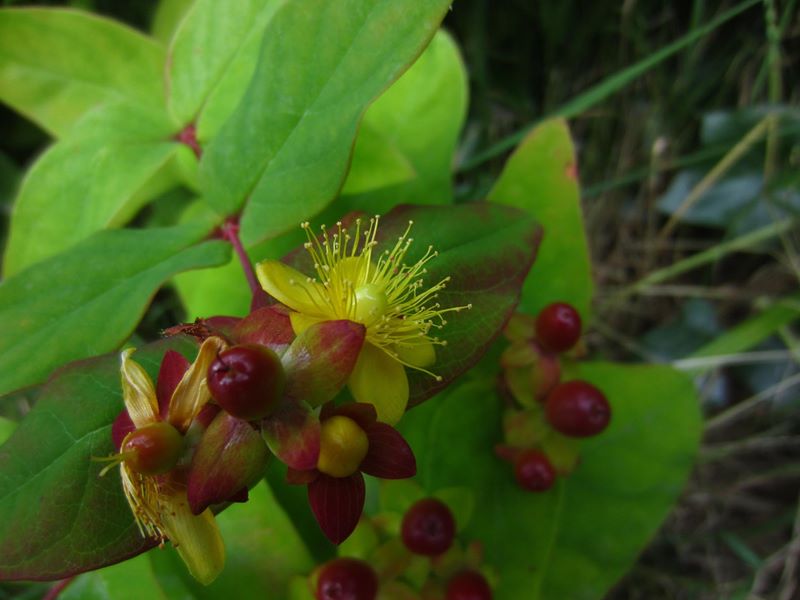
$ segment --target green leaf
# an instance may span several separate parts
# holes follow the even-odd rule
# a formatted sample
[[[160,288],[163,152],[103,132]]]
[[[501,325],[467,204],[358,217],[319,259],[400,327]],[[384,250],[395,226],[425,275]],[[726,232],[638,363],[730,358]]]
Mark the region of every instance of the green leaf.
[[[226,546],[226,566],[217,580],[209,586],[203,587],[193,580],[181,563],[177,553],[171,550],[166,552],[152,551],[150,556],[158,576],[177,573],[198,600],[216,600],[223,597],[240,598],[256,598],[263,597],[286,598],[291,577],[311,572],[315,564],[290,520],[283,511],[266,484],[262,483],[250,490],[249,502],[242,504],[234,504],[223,513],[216,517]]]
[[[25,176],[13,210],[8,242],[3,265],[6,276],[10,276],[37,262],[61,251],[101,229],[122,226],[149,200],[177,182],[178,176],[171,168],[171,159],[184,148],[169,140],[172,124],[162,116],[144,111],[128,104],[115,104],[92,111],[83,118],[69,137],[55,144],[44,153]]]
[[[589,380],[606,392],[613,409],[612,423],[605,432],[582,443],[581,463],[570,477],[560,479],[548,493],[533,494],[516,487],[510,466],[494,457],[493,446],[501,440],[502,403],[494,390],[492,379],[470,382],[405,415],[400,428],[416,453],[421,483],[429,494],[448,486],[470,486],[475,493],[476,506],[470,523],[462,536],[465,541],[478,540],[484,545],[487,562],[501,574],[494,596],[498,600],[569,598],[577,600],[601,598],[632,564],[677,500],[691,469],[701,433],[701,417],[693,385],[687,377],[667,367],[618,365],[609,363],[584,363],[569,366],[568,377]],[[442,440],[448,441],[443,451]]]
[[[230,115],[243,94],[255,68],[259,47],[265,28],[276,11],[286,0],[240,0],[233,11],[229,5],[213,0],[197,0],[189,10],[176,32],[169,50],[168,87],[169,92],[168,103],[170,112],[177,121],[184,125],[194,121],[215,94],[221,95],[214,101],[218,104],[223,96],[228,99],[224,119]],[[202,129],[204,141],[208,136],[209,122],[205,121]]]
[[[242,235],[248,243],[275,236],[321,209],[334,197],[342,183],[359,120],[369,103],[404,71],[431,38],[449,5],[449,0],[344,0],[333,3],[322,0],[310,0],[301,3],[289,2],[278,10],[266,30],[255,75],[239,106],[208,147],[201,162],[201,177],[205,182],[208,202],[220,213],[231,214],[240,210],[249,198],[242,217]]]
[[[54,368],[66,362],[113,350],[129,336],[159,286],[176,272],[220,264],[228,258],[229,246],[221,241],[198,243],[206,234],[206,230],[196,225],[173,228],[100,232],[66,252],[4,281],[0,286],[0,353],[4,357],[0,369],[0,393],[40,381]]]
[[[141,555],[131,560],[95,571],[81,575],[58,596],[59,600],[143,600],[190,600],[194,598],[180,581],[175,586],[175,577],[168,578],[166,582],[154,574],[148,556]]]
[[[350,195],[363,193],[386,186],[398,184],[416,177],[415,169],[394,141],[368,124],[365,118],[361,125],[357,139],[354,147],[350,170],[341,191],[342,195]]]
[[[169,44],[181,22],[193,5],[195,0],[160,0],[154,14],[151,26],[151,31],[152,37],[164,44]]]
[[[0,417],[0,445],[2,445],[11,435],[16,428],[17,424],[13,421],[4,417]]]
[[[341,194],[354,194],[363,192],[365,187],[353,184],[369,174],[372,189],[379,184],[387,189],[368,194],[358,199],[358,203],[374,212],[383,212],[400,203],[448,203],[452,201],[452,166],[457,142],[466,114],[468,93],[466,69],[455,41],[444,31],[439,31],[425,51],[409,70],[368,108],[356,144],[350,171]],[[375,167],[396,154],[403,156],[413,170],[414,177],[412,181],[399,185],[391,171]],[[384,148],[376,147],[370,138],[379,135]]]
[[[446,288],[438,292],[436,301],[443,308],[472,305],[471,309],[445,314],[447,324],[434,334],[447,344],[436,346],[436,361],[431,368],[439,378],[417,371],[406,369],[410,386],[410,406],[422,402],[448,385],[452,380],[475,364],[498,334],[517,304],[522,283],[534,260],[540,232],[535,222],[521,211],[488,203],[473,203],[464,205],[426,206],[404,205],[397,207],[381,218],[375,255],[393,247],[412,221],[413,225],[410,235],[413,241],[404,259],[405,264],[410,265],[423,258],[431,245],[439,254],[425,265],[425,287],[429,287],[449,277]],[[286,258],[294,267],[309,275],[315,273],[308,254],[302,249]]]
[[[586,320],[589,310],[593,288],[590,262],[581,209],[576,157],[566,122],[560,118],[542,123],[530,132],[508,160],[500,177],[489,194],[489,201],[513,206],[526,210],[537,219],[544,229],[544,235],[535,265],[526,281],[519,310],[536,315],[541,308],[554,301],[571,302]]]
[[[56,579],[114,563],[142,552],[153,544],[140,536],[122,489],[117,468],[102,477],[98,476],[102,466],[90,458],[112,454],[111,423],[123,408],[119,378],[119,357],[114,354],[68,365],[42,387],[37,403],[0,450],[0,512],[4,517],[0,522],[0,579]],[[194,343],[181,338],[173,338],[141,349],[134,355],[154,379],[164,352],[170,348],[187,352],[196,347]]]
[[[65,135],[75,122],[89,109],[109,101],[123,99],[155,109],[163,106],[164,91],[162,71],[166,53],[160,44],[121,24],[95,15],[67,9],[0,9],[0,99],[57,136]]]

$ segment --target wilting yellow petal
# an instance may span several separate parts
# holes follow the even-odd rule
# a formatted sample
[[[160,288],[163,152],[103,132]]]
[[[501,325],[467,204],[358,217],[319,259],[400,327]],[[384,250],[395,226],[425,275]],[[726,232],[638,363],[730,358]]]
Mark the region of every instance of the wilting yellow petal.
[[[121,352],[121,380],[124,404],[131,419],[137,429],[154,422],[158,419],[158,407],[155,390],[152,381],[146,371],[135,361],[130,358],[135,349],[131,348]]]
[[[206,384],[207,369],[220,353],[227,348],[226,342],[218,337],[209,337],[203,343],[194,362],[186,372],[174,391],[169,404],[167,421],[182,432],[187,430],[191,422],[211,397]]]
[[[199,515],[193,515],[189,507],[185,491],[173,493],[161,499],[165,510],[161,517],[165,532],[194,578],[204,585],[212,583],[223,569],[225,561],[224,543],[212,512],[209,508]]]
[[[316,282],[310,281],[306,275],[278,261],[272,260],[266,260],[256,265],[256,271],[259,281],[266,292],[281,303],[296,311],[314,316],[324,317],[327,304],[325,299],[328,295],[323,286]]]
[[[405,412],[409,394],[408,380],[403,365],[380,349],[369,343],[364,343],[355,366],[348,381],[348,385],[357,402],[372,403],[375,407],[379,420],[390,425],[397,423]]]
[[[312,325],[329,319],[318,317],[309,316],[305,314],[296,312],[290,312],[290,319],[294,334],[299,335]]]
[[[406,364],[413,367],[422,368],[428,367],[434,364],[436,360],[436,353],[433,343],[427,340],[423,340],[422,342],[413,344],[401,344],[399,343],[395,345],[395,350],[400,360]]]

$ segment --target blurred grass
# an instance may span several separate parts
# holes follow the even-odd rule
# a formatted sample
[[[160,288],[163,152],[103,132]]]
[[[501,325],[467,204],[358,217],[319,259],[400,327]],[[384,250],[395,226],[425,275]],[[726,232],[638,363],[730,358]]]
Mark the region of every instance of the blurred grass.
[[[496,178],[508,152],[532,125],[549,115],[568,115],[579,153],[586,222],[599,290],[594,326],[587,338],[594,352],[618,360],[661,360],[695,373],[709,420],[703,457],[682,502],[628,577],[611,592],[610,599],[800,599],[800,520],[798,510],[800,442],[799,347],[796,329],[798,280],[797,215],[800,121],[787,117],[798,112],[797,74],[800,70],[800,23],[797,0],[704,1],[604,0],[593,3],[546,0],[458,0],[444,23],[460,41],[470,72],[471,106],[457,159],[457,191],[460,201],[482,197]],[[725,181],[734,188],[739,174],[760,178],[760,193],[751,201],[768,220],[745,227],[700,225],[687,214],[659,210],[659,202],[678,176],[691,169],[702,175],[708,183],[684,203],[709,208],[710,189]],[[0,206],[7,215],[15,179],[47,141],[42,132],[0,107]],[[102,12],[145,30],[155,7],[155,0],[77,0],[36,4],[65,4]],[[151,327],[159,327],[175,301],[164,294],[147,317]],[[756,122],[744,117],[748,111],[770,116],[756,140],[745,138]],[[712,143],[706,137],[713,121],[725,130]],[[737,215],[738,223],[751,217],[755,212]],[[35,3],[3,0],[4,5]],[[701,365],[690,361],[712,356]],[[0,586],[0,598],[10,589]]]

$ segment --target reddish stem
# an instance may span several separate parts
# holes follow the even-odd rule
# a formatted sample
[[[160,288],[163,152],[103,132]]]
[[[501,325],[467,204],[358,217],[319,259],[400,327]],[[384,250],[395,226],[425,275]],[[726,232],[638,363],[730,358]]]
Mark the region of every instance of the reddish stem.
[[[184,144],[190,148],[198,159],[201,157],[202,151],[198,140],[196,136],[196,128],[194,124],[189,124],[175,136],[176,141]]]
[[[231,244],[235,251],[242,267],[253,297],[253,306],[260,305],[265,294],[259,283],[252,265],[239,237],[239,222],[235,219],[229,219],[221,228],[222,237]]]
[[[71,584],[75,578],[75,575],[66,579],[61,580],[55,583],[47,592],[43,597],[42,600],[56,600],[59,596],[63,590]]]

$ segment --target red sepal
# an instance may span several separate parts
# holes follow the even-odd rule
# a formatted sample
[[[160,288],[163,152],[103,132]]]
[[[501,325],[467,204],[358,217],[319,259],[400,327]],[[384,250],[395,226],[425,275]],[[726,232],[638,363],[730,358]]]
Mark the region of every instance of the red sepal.
[[[362,514],[365,497],[365,486],[362,474],[358,472],[348,477],[342,478],[336,478],[322,474],[315,480],[308,485],[308,498],[312,511],[324,534],[335,544],[341,543],[353,532]]]
[[[402,479],[412,477],[416,474],[416,461],[412,450],[400,433],[385,423],[375,422],[365,430],[369,441],[369,449],[367,455],[362,462],[359,468],[363,472],[373,476],[385,479]]]
[[[174,391],[185,373],[190,368],[190,362],[181,354],[173,350],[168,350],[163,357],[157,379],[156,394],[158,402],[160,415],[163,419],[166,417],[170,400]]]
[[[119,453],[124,438],[136,428],[129,416],[127,410],[123,409],[113,422],[112,427],[112,440],[115,450]]]

